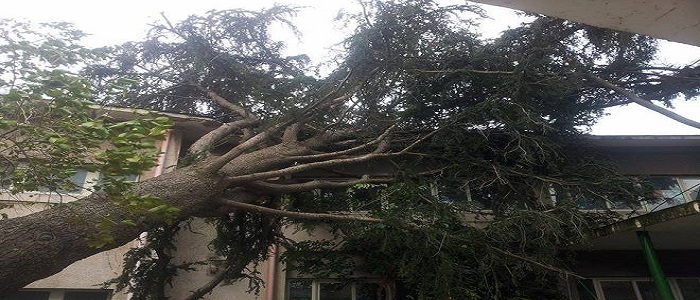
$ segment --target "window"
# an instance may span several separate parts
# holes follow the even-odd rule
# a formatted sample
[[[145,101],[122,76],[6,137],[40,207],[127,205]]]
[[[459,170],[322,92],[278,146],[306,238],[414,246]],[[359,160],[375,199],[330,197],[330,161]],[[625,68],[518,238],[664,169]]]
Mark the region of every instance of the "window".
[[[383,290],[379,284],[371,282],[361,282],[330,280],[298,279],[289,279],[287,286],[287,300],[379,300],[384,299],[384,295]]]
[[[662,176],[649,178],[654,189],[654,198],[646,204],[648,211],[656,211],[693,201],[698,200],[698,191],[700,187],[700,178],[692,177],[663,177]]]
[[[108,300],[111,298],[112,290],[74,290],[70,291],[56,290],[24,290],[13,293],[3,300]]]
[[[53,190],[48,187],[38,187],[32,191],[26,191],[20,194],[27,194],[31,197],[39,195],[46,195],[51,197],[55,194],[68,196],[72,197],[83,196],[93,192],[95,187],[103,182],[104,175],[97,172],[90,172],[84,169],[79,169],[70,177],[69,177],[65,184],[59,187],[54,187]],[[137,175],[116,176],[126,182],[137,182],[140,177]],[[2,185],[0,185],[0,192],[4,189],[6,190],[10,188],[6,181],[2,181]],[[48,201],[54,201],[50,199],[45,199]]]
[[[89,172],[83,169],[80,169],[68,179],[68,186],[60,188],[55,192],[62,193],[73,193],[80,194],[86,186],[86,184]],[[41,192],[51,192],[47,187],[41,187],[36,191]]]
[[[607,209],[621,211],[630,211],[636,213],[646,213],[660,210],[676,206],[693,201],[700,200],[699,189],[700,191],[700,177],[683,177],[661,176],[655,176],[648,178],[651,184],[654,192],[651,199],[647,199],[637,203],[627,203],[611,199],[605,202],[594,201],[589,199],[581,198],[576,200],[576,204],[579,209],[586,210],[605,210]]]
[[[432,186],[433,192],[442,202],[447,203],[462,204],[469,208],[476,210],[488,210],[493,208],[493,194],[486,188],[475,188],[466,183],[451,181],[437,181]]]
[[[9,295],[10,296],[5,299],[8,300],[48,300],[50,296],[51,292],[47,291],[20,291]]]
[[[646,278],[640,278],[638,279],[599,279],[595,280],[595,289],[599,300],[649,300],[660,299],[653,282]],[[689,300],[700,299],[700,280],[697,278],[670,278],[668,282],[676,300]]]
[[[61,194],[70,194],[75,195],[86,194],[90,192],[90,188],[93,186],[98,175],[97,173],[89,172],[84,169],[77,169],[74,174],[73,174],[63,182],[57,183],[60,185],[51,187],[45,186],[32,186],[32,190],[27,190],[23,193],[32,193],[47,194],[55,192]],[[2,185],[0,185],[0,189],[4,189],[6,190],[11,188],[10,180],[7,178],[2,181]],[[28,170],[26,169],[22,169],[23,166],[19,166],[20,170]],[[39,179],[33,178],[31,179],[35,181]]]
[[[700,280],[696,278],[686,279],[687,278],[680,279],[675,279],[679,291],[686,300],[695,299],[700,299]]]

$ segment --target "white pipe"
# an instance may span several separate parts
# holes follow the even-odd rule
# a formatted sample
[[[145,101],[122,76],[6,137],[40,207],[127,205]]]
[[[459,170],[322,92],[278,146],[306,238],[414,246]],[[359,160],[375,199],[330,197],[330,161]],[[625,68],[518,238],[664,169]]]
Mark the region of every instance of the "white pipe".
[[[274,244],[269,247],[269,255],[267,265],[267,269],[265,281],[265,300],[274,300],[275,296],[276,277],[277,265],[277,255],[278,249],[277,245]]]

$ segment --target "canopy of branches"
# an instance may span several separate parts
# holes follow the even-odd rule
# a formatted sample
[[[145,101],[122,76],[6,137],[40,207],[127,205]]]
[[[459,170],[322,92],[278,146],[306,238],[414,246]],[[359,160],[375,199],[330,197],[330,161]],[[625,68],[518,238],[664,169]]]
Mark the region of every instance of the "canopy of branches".
[[[0,31],[3,73],[0,127],[3,183],[19,192],[45,185],[59,191],[76,168],[93,168],[115,175],[137,173],[153,166],[152,140],[161,138],[169,124],[156,118],[117,123],[92,115],[88,103],[134,107],[212,117],[223,124],[188,147],[187,162],[169,178],[184,174],[207,187],[187,204],[179,191],[154,192],[166,179],[134,187],[115,182],[105,188],[116,211],[141,198],[153,203],[129,208],[143,217],[138,220],[115,220],[99,231],[99,248],[127,241],[139,230],[150,232],[148,245],[131,252],[118,286],[134,290],[134,299],[162,298],[166,281],[190,266],[170,266],[169,256],[176,248],[169,240],[178,232],[176,224],[194,216],[215,216],[219,236],[211,243],[226,260],[226,271],[191,297],[197,299],[220,283],[247,278],[258,282],[245,266],[266,259],[268,245],[276,243],[287,247],[286,258],[305,273],[340,276],[358,268],[386,280],[391,295],[408,299],[555,299],[557,274],[569,274],[556,252],[582,239],[586,228],[600,224],[600,216],[582,215],[574,208],[576,199],[637,201],[649,193],[642,179],[620,176],[579,144],[585,132],[608,107],[638,102],[688,124],[694,123],[662,108],[680,95],[690,99],[700,94],[700,66],[652,66],[657,41],[645,36],[601,29],[540,15],[494,39],[482,39],[472,20],[482,17],[480,8],[470,5],[441,6],[430,0],[362,1],[363,13],[340,18],[356,28],[343,42],[327,76],[318,76],[305,55],[284,56],[284,42],[271,39],[270,28],[281,25],[293,28],[294,8],[280,6],[261,11],[228,10],[214,11],[177,22],[165,19],[151,29],[146,39],[104,49],[85,49],[76,44],[81,34],[65,24],[49,26],[52,31],[34,31],[26,24],[3,20]],[[322,242],[288,241],[279,231],[282,226],[317,225],[320,221],[329,225],[337,240]],[[87,162],[84,154],[97,151],[105,141],[114,145],[95,159]],[[466,216],[480,216],[493,221],[482,228],[465,221]],[[154,207],[172,206],[171,214],[150,219]],[[343,166],[368,163],[361,172],[344,171]],[[135,227],[122,237],[119,226]],[[354,217],[336,212],[362,212]],[[367,264],[357,264],[358,255]]]

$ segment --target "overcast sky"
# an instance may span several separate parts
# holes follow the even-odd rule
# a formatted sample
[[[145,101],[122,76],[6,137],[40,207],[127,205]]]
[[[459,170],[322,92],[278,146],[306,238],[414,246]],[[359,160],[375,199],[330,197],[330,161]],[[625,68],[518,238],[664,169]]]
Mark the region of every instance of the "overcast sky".
[[[80,29],[92,35],[85,41],[88,46],[99,46],[115,44],[131,40],[136,40],[144,35],[149,23],[160,21],[162,11],[171,21],[180,20],[192,14],[199,14],[212,9],[242,8],[255,10],[278,3],[305,7],[294,21],[303,35],[300,41],[292,40],[288,42],[291,52],[307,54],[316,61],[322,61],[329,52],[329,48],[342,39],[344,29],[333,23],[333,19],[341,9],[356,9],[355,1],[283,0],[202,0],[192,1],[170,0],[125,0],[117,1],[51,0],[20,0],[3,3],[0,18],[28,19],[34,21],[66,21],[74,23]],[[608,110],[611,114],[594,127],[592,133],[597,134],[700,134],[700,130],[674,122],[642,108],[629,105]],[[493,19],[482,21],[482,35],[492,37],[498,34],[501,30],[516,26],[521,20],[506,8],[486,7]],[[662,43],[661,61],[677,64],[686,63],[700,59],[700,48],[674,43]],[[700,100],[689,102],[676,101],[676,112],[692,119],[700,121]]]

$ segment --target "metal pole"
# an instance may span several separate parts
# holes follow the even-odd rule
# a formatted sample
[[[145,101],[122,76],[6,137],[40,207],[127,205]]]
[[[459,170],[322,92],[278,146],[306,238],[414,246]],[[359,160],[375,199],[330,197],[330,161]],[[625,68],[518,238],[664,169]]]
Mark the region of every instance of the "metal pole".
[[[675,300],[667,279],[662,270],[650,237],[648,231],[637,231],[637,235],[644,253],[649,271],[658,292],[662,300]]]

